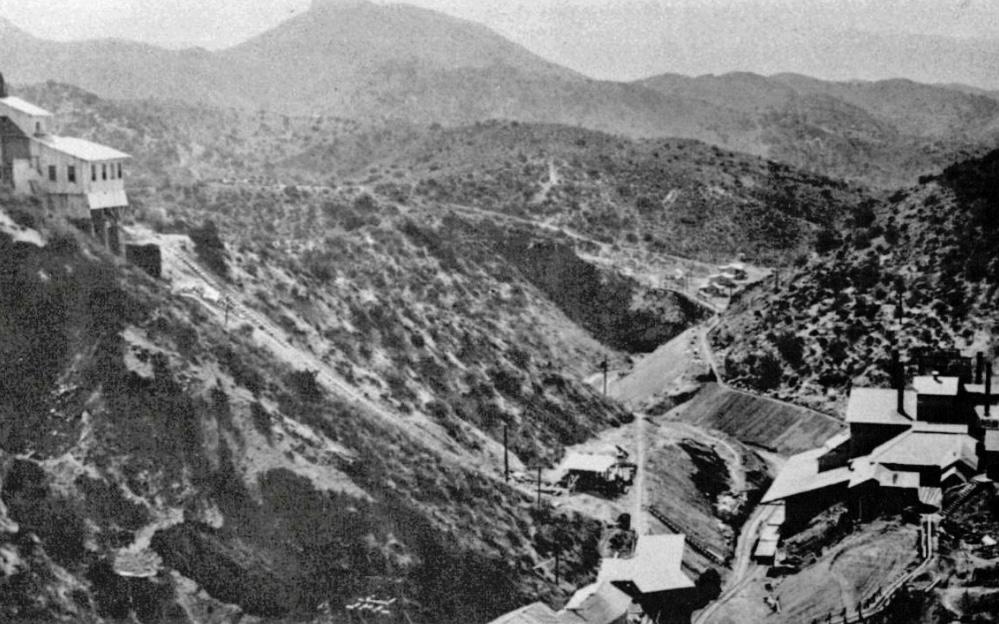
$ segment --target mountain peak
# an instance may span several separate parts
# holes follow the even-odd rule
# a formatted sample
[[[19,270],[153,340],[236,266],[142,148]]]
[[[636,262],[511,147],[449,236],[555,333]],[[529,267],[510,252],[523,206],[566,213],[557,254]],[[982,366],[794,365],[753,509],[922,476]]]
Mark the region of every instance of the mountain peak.
[[[312,0],[310,11],[334,10],[351,9],[373,4],[367,0]]]

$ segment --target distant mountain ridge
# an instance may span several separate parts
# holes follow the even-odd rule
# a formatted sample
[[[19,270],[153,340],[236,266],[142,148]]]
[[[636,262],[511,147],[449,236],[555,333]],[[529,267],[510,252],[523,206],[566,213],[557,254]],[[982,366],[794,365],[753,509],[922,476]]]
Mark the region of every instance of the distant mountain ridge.
[[[408,5],[378,5],[364,1],[317,0],[309,10],[237,46],[214,53],[200,48],[173,51],[118,39],[64,43],[38,39],[6,22],[0,24],[0,58],[9,81],[24,84],[53,80],[74,84],[107,98],[176,100],[300,115],[328,114],[362,120],[400,119],[423,124],[463,125],[496,118],[538,123],[558,123],[629,136],[693,138],[731,149],[768,157],[825,174],[885,185],[905,183],[960,158],[976,155],[999,144],[999,101],[988,94],[898,80],[871,82],[828,82],[790,74],[762,76],[745,72],[693,78],[668,74],[630,83],[598,81],[548,61],[479,24]]]

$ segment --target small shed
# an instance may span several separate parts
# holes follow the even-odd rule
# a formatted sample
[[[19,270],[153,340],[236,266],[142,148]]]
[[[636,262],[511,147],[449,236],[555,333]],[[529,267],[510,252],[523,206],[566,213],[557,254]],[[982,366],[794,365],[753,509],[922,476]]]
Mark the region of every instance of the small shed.
[[[630,472],[616,455],[569,453],[562,463],[560,480],[570,489],[607,491],[612,490],[619,491],[627,483]]]

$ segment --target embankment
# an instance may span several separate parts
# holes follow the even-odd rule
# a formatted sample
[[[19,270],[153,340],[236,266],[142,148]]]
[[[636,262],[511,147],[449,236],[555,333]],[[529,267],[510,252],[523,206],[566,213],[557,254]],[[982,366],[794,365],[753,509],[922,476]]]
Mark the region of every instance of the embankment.
[[[676,412],[675,418],[703,428],[719,430],[744,443],[787,455],[798,453],[822,445],[827,439],[843,430],[845,425],[832,418],[810,410],[762,397],[755,396],[726,388],[715,383],[706,384],[692,400]]]

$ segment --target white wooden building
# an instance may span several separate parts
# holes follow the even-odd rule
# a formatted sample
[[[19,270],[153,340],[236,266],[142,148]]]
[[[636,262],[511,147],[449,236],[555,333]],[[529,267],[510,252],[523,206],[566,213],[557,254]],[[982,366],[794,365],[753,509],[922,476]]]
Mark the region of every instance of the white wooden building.
[[[50,112],[7,93],[3,78],[0,74],[0,183],[20,194],[38,196],[48,214],[63,216],[74,222],[91,227],[97,235],[113,247],[117,246],[117,224],[120,211],[129,205],[124,185],[124,164],[131,156],[118,150],[83,139],[59,136],[52,133],[54,117]]]

